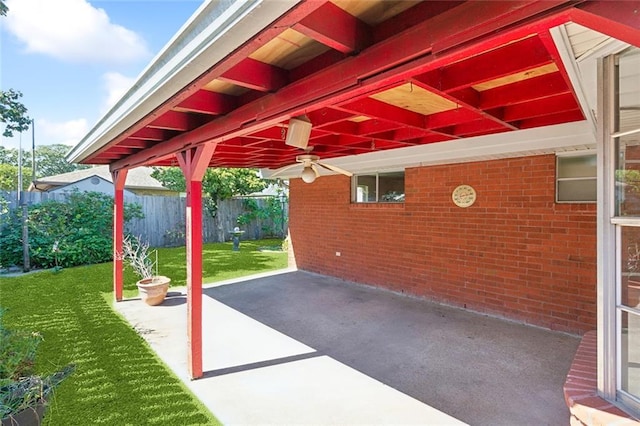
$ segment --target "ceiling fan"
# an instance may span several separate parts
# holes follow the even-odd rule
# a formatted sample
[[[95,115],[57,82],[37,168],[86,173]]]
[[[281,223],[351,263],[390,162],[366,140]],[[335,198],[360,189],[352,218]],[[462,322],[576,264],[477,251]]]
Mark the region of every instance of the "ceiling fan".
[[[310,183],[314,182],[316,178],[320,176],[317,166],[351,177],[352,173],[336,166],[320,162],[320,156],[309,154],[312,148],[305,149],[306,153],[296,156],[296,163],[285,167],[275,173],[270,177],[274,177],[294,167],[298,166],[298,162],[302,164],[303,168],[301,175],[302,180],[306,183]]]
[[[316,178],[320,176],[317,166],[351,177],[352,173],[336,166],[331,165],[319,162],[320,156],[309,154],[313,147],[308,147],[309,136],[311,132],[312,124],[306,116],[292,117],[289,123],[285,144],[303,149],[306,153],[296,156],[296,163],[285,167],[273,174],[272,177],[280,174],[296,166],[300,163],[304,166],[301,175],[302,180],[306,183],[310,183],[314,182]]]

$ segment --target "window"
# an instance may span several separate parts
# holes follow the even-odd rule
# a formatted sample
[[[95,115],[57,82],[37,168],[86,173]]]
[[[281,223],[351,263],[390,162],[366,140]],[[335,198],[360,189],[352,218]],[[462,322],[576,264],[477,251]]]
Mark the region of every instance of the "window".
[[[598,332],[601,337],[599,366],[602,376],[599,390],[608,399],[620,403],[637,415],[640,411],[640,49],[632,47],[622,53],[605,59],[602,65],[602,75],[599,84],[603,102],[597,117],[603,117],[603,175],[608,179],[602,190],[602,199],[605,204],[613,204],[614,217],[609,217],[607,213],[601,215],[598,220],[603,229],[602,241],[603,249],[598,252],[602,276],[598,284],[598,306],[603,318],[598,324]]]
[[[352,184],[352,201],[356,203],[393,202],[404,202],[404,172],[390,172],[386,173],[380,173],[357,175],[353,177]]]
[[[596,154],[586,153],[588,154],[570,155],[558,155],[556,165],[556,202],[563,203],[596,202]]]

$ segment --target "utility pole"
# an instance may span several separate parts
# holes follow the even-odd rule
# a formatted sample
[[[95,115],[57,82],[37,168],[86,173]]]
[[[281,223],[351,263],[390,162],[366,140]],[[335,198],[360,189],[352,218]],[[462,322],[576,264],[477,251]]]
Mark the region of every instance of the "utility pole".
[[[22,232],[23,254],[23,272],[30,272],[30,262],[28,236],[28,225],[27,221],[28,217],[28,208],[24,198],[23,189],[22,156],[23,158],[22,149],[22,132],[20,132],[19,142],[18,163],[18,204],[22,210]]]
[[[27,219],[28,215],[26,202],[25,202],[22,189],[22,132],[29,129],[29,125],[34,122],[26,114],[28,109],[18,100],[22,96],[21,92],[10,89],[8,91],[0,90],[0,118],[3,123],[7,123],[1,136],[8,137],[13,137],[15,131],[20,132],[18,160],[18,189],[17,204],[22,207],[23,254],[23,270],[26,272],[30,270]]]
[[[36,163],[35,142],[35,120],[33,119],[31,120],[32,142],[32,174],[31,181],[35,186],[36,174]]]

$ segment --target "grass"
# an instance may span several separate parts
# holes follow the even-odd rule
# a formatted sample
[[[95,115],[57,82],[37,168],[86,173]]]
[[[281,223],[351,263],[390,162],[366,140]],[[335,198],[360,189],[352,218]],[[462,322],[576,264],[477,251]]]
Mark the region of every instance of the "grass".
[[[219,423],[191,392],[156,356],[141,337],[111,307],[107,300],[112,300],[112,263],[66,269],[56,272],[47,271],[15,277],[0,277],[0,304],[7,309],[3,319],[8,328],[40,332],[44,338],[38,349],[35,370],[42,374],[50,373],[70,363],[76,363],[78,369],[56,391],[44,423],[48,425],[132,425],[151,424],[210,425]],[[265,253],[257,250],[259,246],[272,245],[276,242],[263,240],[258,242],[242,241],[240,252],[232,252],[230,243],[206,244],[203,251],[205,283],[286,267],[287,253]],[[184,285],[186,278],[184,248],[159,249],[160,274],[172,277],[172,285]],[[135,288],[135,278],[131,271],[124,271],[128,290]]]
[[[281,240],[267,239],[252,241],[241,241],[238,251],[232,251],[232,242],[203,244],[203,283],[210,283],[288,267],[287,266],[287,254],[283,252],[278,253],[258,251],[265,246],[271,247],[280,245]],[[171,278],[171,286],[186,286],[186,274],[185,251],[185,247],[158,249],[158,262],[159,266],[158,273]],[[133,297],[137,295],[137,290],[135,283],[138,279],[129,268],[126,268],[124,278],[124,297]]]

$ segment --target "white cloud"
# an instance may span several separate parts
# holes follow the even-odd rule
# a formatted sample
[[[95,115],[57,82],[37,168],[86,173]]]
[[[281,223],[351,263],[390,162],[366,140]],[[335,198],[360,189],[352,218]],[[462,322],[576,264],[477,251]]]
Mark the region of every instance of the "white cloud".
[[[103,75],[103,79],[107,93],[107,97],[101,110],[102,114],[106,113],[132,86],[135,81],[135,78],[125,76],[116,72],[108,72]]]
[[[62,122],[55,122],[44,119],[36,120],[35,125],[35,133],[36,145],[63,144],[71,146],[76,144],[85,136],[89,129],[87,119],[81,118]]]
[[[76,62],[121,63],[148,58],[150,54],[145,42],[138,34],[122,26],[112,23],[103,9],[94,7],[85,0],[6,0],[9,12],[3,19],[8,30],[26,45],[27,51],[49,55],[62,60]]]
[[[74,146],[88,133],[89,129],[88,121],[82,118],[60,122],[56,122],[43,119],[39,119],[35,120],[35,142],[37,146],[43,145],[60,144],[64,144],[70,146]],[[8,138],[3,137],[0,141],[0,146],[7,148],[16,149],[20,146],[26,150],[30,150],[32,145],[32,128],[21,134],[14,134],[14,137]],[[0,126],[0,130],[3,130],[4,126]]]

